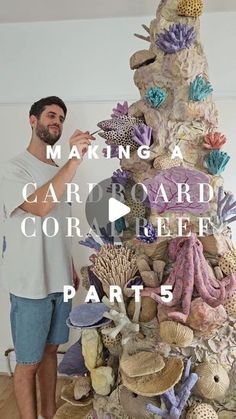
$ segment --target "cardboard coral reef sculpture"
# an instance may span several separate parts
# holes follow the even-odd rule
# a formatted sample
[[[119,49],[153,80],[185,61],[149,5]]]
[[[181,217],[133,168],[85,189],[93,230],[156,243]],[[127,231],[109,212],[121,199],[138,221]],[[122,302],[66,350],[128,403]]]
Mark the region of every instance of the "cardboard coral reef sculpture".
[[[90,235],[81,243],[94,249],[88,266],[82,268],[83,284],[88,289],[92,284],[102,301],[81,306],[73,310],[67,324],[82,331],[81,347],[87,372],[83,375],[90,378],[75,382],[62,394],[68,404],[60,410],[68,416],[71,402],[71,417],[81,417],[90,410],[87,405],[93,396],[93,411],[86,416],[99,419],[164,418],[236,418],[236,251],[231,238],[230,224],[236,220],[236,202],[232,194],[224,190],[223,172],[230,158],[222,149],[227,139],[218,126],[217,110],[212,95],[213,87],[209,78],[208,65],[200,39],[200,16],[203,9],[203,0],[161,0],[155,18],[148,27],[143,25],[148,34],[136,36],[148,42],[148,47],[134,53],[129,63],[134,72],[134,81],[140,93],[140,99],[129,106],[127,102],[119,103],[113,110],[111,117],[99,123],[101,137],[106,140],[105,157],[110,146],[110,157],[120,159],[120,169],[111,174],[111,183],[122,187],[122,196],[132,212],[115,223],[116,237],[109,235],[107,226],[100,226],[101,245]],[[109,290],[112,285],[120,286],[123,299],[113,302],[109,301]],[[134,285],[142,288],[140,301],[135,300]],[[145,159],[138,153],[140,147],[148,149],[150,154]],[[128,146],[130,151],[129,158],[119,151]],[[78,416],[73,416],[78,408]],[[132,192],[135,184],[135,196]],[[137,230],[137,218],[140,222]]]

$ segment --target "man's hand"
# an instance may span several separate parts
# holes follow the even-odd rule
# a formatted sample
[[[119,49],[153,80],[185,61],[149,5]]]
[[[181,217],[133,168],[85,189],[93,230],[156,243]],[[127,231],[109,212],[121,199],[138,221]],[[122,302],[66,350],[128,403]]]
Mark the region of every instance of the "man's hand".
[[[91,144],[91,140],[96,140],[94,139],[96,138],[89,134],[89,131],[83,132],[78,129],[77,129],[70,138],[69,142],[70,144],[70,148],[71,150],[72,146],[76,146],[77,149],[81,159],[83,159],[84,155],[86,154],[88,150],[88,146]]]
[[[75,269],[74,264],[72,259],[72,263],[73,275],[72,284],[76,291],[78,290],[80,282],[80,280]]]

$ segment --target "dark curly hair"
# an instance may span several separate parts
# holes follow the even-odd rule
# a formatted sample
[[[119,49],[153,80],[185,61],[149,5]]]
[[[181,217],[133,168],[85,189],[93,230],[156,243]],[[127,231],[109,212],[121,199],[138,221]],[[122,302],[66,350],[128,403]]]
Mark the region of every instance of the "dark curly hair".
[[[37,117],[39,119],[46,106],[52,105],[56,105],[60,107],[63,111],[66,118],[67,110],[65,103],[59,97],[55,96],[48,96],[50,97],[43,98],[34,103],[31,107],[29,112],[29,116],[33,115]]]

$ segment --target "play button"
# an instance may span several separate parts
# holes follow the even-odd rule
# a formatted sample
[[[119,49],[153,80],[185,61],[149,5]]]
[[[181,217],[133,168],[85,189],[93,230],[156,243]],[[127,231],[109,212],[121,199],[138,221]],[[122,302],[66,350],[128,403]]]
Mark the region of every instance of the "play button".
[[[114,222],[124,216],[130,213],[130,208],[126,205],[114,198],[110,198],[109,201],[109,205],[108,212],[109,220],[110,222]]]

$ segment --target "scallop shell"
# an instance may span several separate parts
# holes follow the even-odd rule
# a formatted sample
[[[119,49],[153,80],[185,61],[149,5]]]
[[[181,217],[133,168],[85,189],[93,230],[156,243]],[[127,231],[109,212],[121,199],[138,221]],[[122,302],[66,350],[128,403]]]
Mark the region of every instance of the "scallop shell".
[[[160,371],[153,374],[147,375],[140,377],[136,377],[132,378],[127,376],[124,372],[121,372],[121,375],[124,386],[128,388],[131,391],[139,395],[150,397],[157,395],[163,394],[168,390],[173,387],[180,381],[182,374],[184,366],[183,361],[179,358],[173,357],[168,359],[164,368]]]
[[[192,343],[194,335],[193,334],[193,330],[188,327],[179,323],[172,321],[165,321],[160,323],[160,336],[163,342],[168,343],[168,344],[180,347],[187,347]]]
[[[165,367],[165,363],[162,356],[160,354],[153,352],[148,352],[142,351],[133,355],[123,354],[120,361],[120,366],[123,372],[129,377],[140,377],[152,374],[161,371]]]
[[[93,397],[91,393],[86,397],[81,398],[83,399],[77,400],[75,399],[74,394],[75,383],[71,383],[68,385],[66,385],[62,388],[61,395],[62,400],[67,401],[65,402],[69,403],[74,406],[87,406],[92,404]]]
[[[220,257],[219,261],[219,265],[220,269],[224,272],[224,274],[228,275],[232,273],[236,273],[236,251],[234,250],[226,253],[222,256]]]
[[[219,364],[214,364],[209,362],[205,362],[200,364],[196,367],[196,373],[198,374],[199,378],[197,382],[195,387],[195,391],[201,396],[211,400],[221,400],[224,396],[229,386],[230,382],[229,377],[227,372],[223,366]]]
[[[234,292],[234,294],[230,297],[227,298],[224,302],[224,304],[223,304],[226,311],[229,316],[236,317],[236,292]]]
[[[82,419],[84,418],[85,419],[87,415],[91,410],[91,405],[85,406],[79,406],[81,407],[71,405],[70,403],[64,403],[57,411],[54,417],[54,419],[78,419],[78,410],[79,412],[79,418]]]
[[[177,13],[181,16],[196,17],[194,18],[201,16],[201,15],[203,12],[203,1],[201,0],[181,0],[179,3]]]
[[[204,403],[200,403],[196,405],[195,405],[189,409],[186,415],[186,419],[217,419],[218,417],[217,413],[215,411],[211,405]]]

